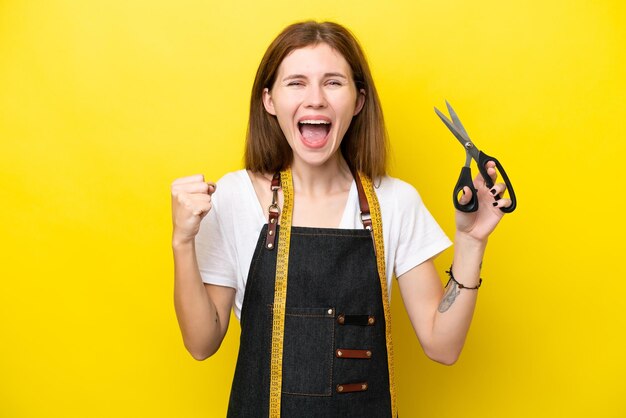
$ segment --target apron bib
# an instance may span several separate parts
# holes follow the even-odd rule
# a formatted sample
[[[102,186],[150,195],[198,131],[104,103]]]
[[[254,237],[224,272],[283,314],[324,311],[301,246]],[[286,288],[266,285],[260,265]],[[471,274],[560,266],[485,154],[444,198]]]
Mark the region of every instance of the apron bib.
[[[284,213],[280,227],[270,220],[261,231],[250,267],[240,319],[241,332],[239,353],[229,402],[228,417],[238,418],[275,416],[292,417],[391,417],[395,405],[388,363],[388,346],[385,313],[386,284],[383,292],[372,234],[368,229],[354,230],[324,228],[290,227],[290,217]],[[270,242],[285,245],[280,239],[287,229],[289,234],[286,297],[282,307],[275,305],[277,291],[277,267],[281,262],[280,255]],[[276,357],[280,360],[279,392],[271,394],[272,363],[276,364]],[[290,211],[289,202],[291,182],[290,172],[282,172],[286,212]],[[362,213],[367,203],[359,177],[355,176],[357,182]],[[277,411],[272,409],[271,396],[278,397]]]

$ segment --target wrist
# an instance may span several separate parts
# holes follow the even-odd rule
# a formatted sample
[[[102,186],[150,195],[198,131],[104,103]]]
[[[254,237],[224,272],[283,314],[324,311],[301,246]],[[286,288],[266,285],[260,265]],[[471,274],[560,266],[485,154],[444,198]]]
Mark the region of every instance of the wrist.
[[[487,238],[482,239],[478,239],[466,233],[457,230],[455,234],[454,243],[457,248],[461,247],[484,252],[486,248],[488,240]]]
[[[454,244],[454,253],[453,264],[455,269],[454,273],[463,283],[470,287],[474,285],[473,283],[478,281],[478,277],[480,273],[487,243],[487,240],[478,240],[466,234],[457,232]]]
[[[172,247],[174,252],[187,251],[195,249],[195,238],[184,238],[173,236],[172,241]]]

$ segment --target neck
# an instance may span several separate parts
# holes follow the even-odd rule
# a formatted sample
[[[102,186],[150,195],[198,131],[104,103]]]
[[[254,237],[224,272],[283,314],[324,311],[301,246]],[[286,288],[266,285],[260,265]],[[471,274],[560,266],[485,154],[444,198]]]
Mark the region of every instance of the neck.
[[[344,190],[350,187],[352,180],[352,175],[347,163],[339,151],[334,158],[332,158],[322,165],[318,166],[311,166],[294,159],[292,165],[292,169],[294,185],[294,192],[300,194],[313,196],[326,194]]]

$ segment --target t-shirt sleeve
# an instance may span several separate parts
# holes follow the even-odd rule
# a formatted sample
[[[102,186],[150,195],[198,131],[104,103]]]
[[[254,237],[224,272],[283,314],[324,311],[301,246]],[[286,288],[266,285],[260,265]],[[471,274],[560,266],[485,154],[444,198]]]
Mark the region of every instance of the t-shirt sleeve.
[[[212,197],[212,208],[202,221],[195,240],[196,248],[196,256],[201,277],[204,283],[237,288],[236,261],[236,254],[232,234],[227,233],[229,229],[228,220],[221,216],[222,212],[229,213],[227,209],[229,196],[220,194],[219,181],[216,193]]]
[[[451,242],[429,212],[416,189],[408,183],[398,181],[395,190],[396,209],[398,212],[394,218],[398,221],[396,225],[398,235],[395,259],[394,272],[397,278],[414,267],[435,256],[450,246]]]

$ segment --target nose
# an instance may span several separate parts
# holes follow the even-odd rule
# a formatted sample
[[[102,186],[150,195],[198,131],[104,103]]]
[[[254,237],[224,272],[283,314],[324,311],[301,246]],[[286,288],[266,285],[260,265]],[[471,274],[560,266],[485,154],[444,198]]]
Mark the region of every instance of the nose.
[[[305,99],[305,106],[311,108],[317,109],[318,108],[324,108],[327,104],[325,94],[322,86],[310,85],[308,89],[307,88],[307,93]]]

